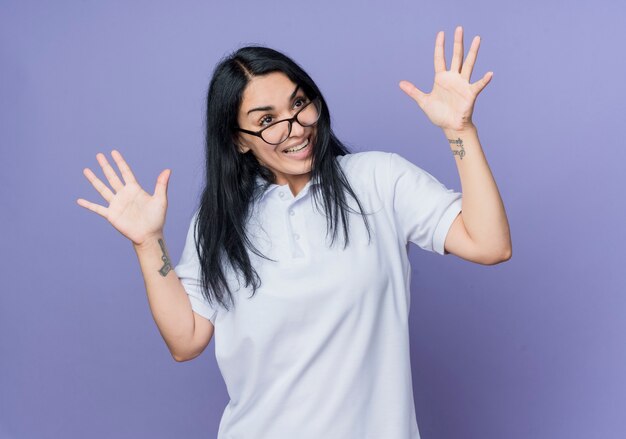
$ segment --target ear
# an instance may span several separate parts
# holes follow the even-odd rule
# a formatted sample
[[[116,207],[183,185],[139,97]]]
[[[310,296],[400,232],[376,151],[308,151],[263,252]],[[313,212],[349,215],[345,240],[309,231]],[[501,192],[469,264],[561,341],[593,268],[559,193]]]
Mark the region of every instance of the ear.
[[[242,154],[243,154],[247,153],[250,149],[242,140],[240,136],[238,134],[234,134],[232,140],[238,151]]]

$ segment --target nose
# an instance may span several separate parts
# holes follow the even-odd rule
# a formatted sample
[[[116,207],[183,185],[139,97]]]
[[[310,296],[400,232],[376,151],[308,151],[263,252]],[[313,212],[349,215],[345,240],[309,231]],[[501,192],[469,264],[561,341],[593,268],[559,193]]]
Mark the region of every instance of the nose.
[[[302,136],[305,132],[305,128],[296,120],[295,119],[292,123],[291,132],[291,136],[298,137]]]

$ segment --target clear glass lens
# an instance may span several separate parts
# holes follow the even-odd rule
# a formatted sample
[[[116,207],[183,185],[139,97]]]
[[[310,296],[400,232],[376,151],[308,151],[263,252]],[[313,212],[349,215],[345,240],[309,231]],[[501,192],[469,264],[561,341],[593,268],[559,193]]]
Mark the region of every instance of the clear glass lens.
[[[261,133],[264,140],[269,143],[274,144],[280,143],[285,140],[289,137],[289,125],[290,123],[287,119],[272,125],[266,129]]]
[[[319,100],[315,99],[312,103],[310,103],[298,113],[297,117],[297,121],[303,126],[310,126],[316,123],[319,118],[320,111],[319,110],[318,105]]]
[[[261,132],[261,134],[263,139],[267,142],[273,144],[279,144],[286,140],[290,134],[290,120],[284,120],[270,126]],[[319,99],[315,99],[309,103],[297,114],[296,119],[300,125],[307,127],[315,124],[319,118],[321,112]]]

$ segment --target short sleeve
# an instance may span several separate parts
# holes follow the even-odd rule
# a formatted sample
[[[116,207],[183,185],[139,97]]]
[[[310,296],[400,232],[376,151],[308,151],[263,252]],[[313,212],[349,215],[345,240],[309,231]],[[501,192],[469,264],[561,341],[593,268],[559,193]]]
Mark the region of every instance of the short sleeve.
[[[175,272],[181,281],[189,297],[193,311],[209,320],[214,324],[218,310],[217,306],[212,306],[202,294],[200,277],[201,273],[199,258],[195,247],[194,226],[198,212],[196,211],[191,220],[181,257],[179,262],[174,269]]]
[[[392,210],[400,233],[406,242],[412,242],[425,250],[445,255],[444,248],[445,239],[452,223],[462,209],[462,193],[449,189],[427,172],[396,153],[390,153],[389,166],[389,183],[392,189]]]

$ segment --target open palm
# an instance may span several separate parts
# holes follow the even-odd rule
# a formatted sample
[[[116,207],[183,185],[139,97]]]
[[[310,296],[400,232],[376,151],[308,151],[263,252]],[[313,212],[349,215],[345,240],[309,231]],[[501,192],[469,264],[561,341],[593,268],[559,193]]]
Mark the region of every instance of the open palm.
[[[152,236],[162,233],[165,221],[167,206],[167,186],[171,172],[168,168],[158,176],[153,196],[148,194],[137,182],[129,166],[118,151],[113,150],[112,155],[122,175],[124,182],[122,182],[103,154],[98,153],[96,157],[113,190],[107,186],[88,168],[83,169],[83,173],[93,186],[110,205],[105,207],[80,198],[76,200],[78,204],[100,215],[108,220],[112,226],[136,245],[140,245]]]
[[[444,52],[444,32],[440,31],[436,36],[434,59],[435,75],[433,89],[429,94],[423,92],[410,82],[405,80],[400,81],[399,86],[404,92],[416,101],[432,123],[444,129],[462,130],[473,125],[472,116],[475,101],[478,95],[491,80],[493,73],[489,71],[479,80],[472,84],[469,82],[476,59],[480,42],[480,37],[476,36],[473,40],[465,62],[463,62],[463,30],[460,25],[455,31],[454,47],[450,70],[447,70]]]

